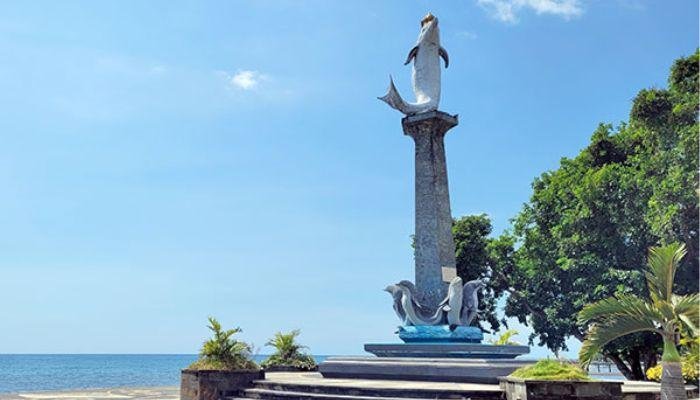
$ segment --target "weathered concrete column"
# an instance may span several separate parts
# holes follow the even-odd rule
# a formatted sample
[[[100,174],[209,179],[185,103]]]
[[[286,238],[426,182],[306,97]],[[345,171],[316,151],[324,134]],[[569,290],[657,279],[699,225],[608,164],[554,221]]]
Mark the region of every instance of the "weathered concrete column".
[[[431,112],[403,118],[402,123],[404,133],[414,139],[415,145],[415,283],[418,291],[421,296],[420,303],[435,310],[439,302],[445,298],[447,287],[446,283],[456,276],[455,248],[451,229],[452,223],[443,136],[458,123],[457,117],[438,111]]]

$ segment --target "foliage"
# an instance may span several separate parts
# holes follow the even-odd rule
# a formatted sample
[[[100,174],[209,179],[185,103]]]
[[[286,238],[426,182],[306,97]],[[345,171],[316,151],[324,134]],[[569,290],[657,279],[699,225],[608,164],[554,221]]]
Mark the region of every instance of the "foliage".
[[[616,295],[585,306],[578,315],[581,325],[590,324],[590,328],[579,354],[579,362],[586,367],[606,344],[619,337],[635,332],[646,331],[657,333],[663,337],[664,344],[663,361],[676,362],[681,361],[676,346],[676,334],[680,330],[696,333],[700,328],[700,316],[698,312],[700,305],[700,297],[696,294],[681,296],[674,294],[672,290],[677,268],[686,253],[684,245],[676,243],[650,249],[648,267],[645,275],[651,299],[647,300],[631,294]]]
[[[591,379],[586,372],[574,364],[556,360],[545,359],[539,361],[533,365],[519,368],[509,375],[509,376],[518,378],[536,380],[559,381],[590,381]]]
[[[509,329],[499,336],[498,339],[493,339],[489,340],[489,343],[496,345],[519,345],[519,343],[514,341],[511,341],[510,338],[518,334],[519,332],[518,331],[513,329]]]
[[[263,368],[278,367],[290,367],[295,369],[311,371],[315,370],[317,366],[315,361],[312,356],[305,354],[299,354],[298,356],[291,358],[284,358],[277,354],[274,354],[260,364]]]
[[[267,368],[277,366],[291,367],[306,370],[313,370],[317,367],[315,361],[310,355],[304,354],[301,350],[307,347],[298,344],[296,339],[300,334],[300,330],[295,330],[288,333],[283,333],[279,332],[272,338],[266,344],[275,348],[276,352],[273,354],[261,364],[263,368]]]
[[[493,256],[490,246],[496,240],[488,237],[492,230],[491,222],[487,214],[464,216],[454,221],[452,230],[455,243],[457,275],[465,282],[476,279],[490,279],[490,266],[493,262]],[[483,290],[478,293],[481,319],[489,323],[492,332],[500,330],[501,323],[505,325],[505,320],[498,320],[496,299],[504,293],[499,287],[489,287],[490,291]]]
[[[490,242],[488,271],[474,270],[491,278],[490,287],[508,293],[505,312],[533,328],[529,343],[539,342],[555,352],[567,350],[566,339],[572,336],[583,340],[587,327],[577,323],[576,315],[587,304],[615,295],[648,296],[643,267],[648,247],[676,241],[685,243],[689,254],[679,267],[673,292],[682,294],[698,292],[698,114],[698,52],[691,56],[676,61],[671,71],[668,89],[643,89],[634,100],[629,123],[624,123],[615,129],[610,125],[601,124],[594,132],[589,145],[572,159],[563,158],[557,170],[544,173],[534,181],[532,197],[514,220],[513,230]],[[628,379],[644,379],[644,369],[656,365],[663,341],[653,333],[637,333],[611,342],[602,349],[603,355],[615,363]]]
[[[682,374],[685,382],[689,384],[698,384],[698,376],[699,372],[698,368],[698,364],[689,361],[684,358],[683,357],[681,362],[682,368]],[[646,372],[646,377],[650,380],[660,382],[662,374],[663,366],[659,364],[649,369]]]
[[[241,331],[240,327],[228,330],[223,330],[221,325],[214,317],[208,317],[209,324],[208,328],[213,332],[213,337],[203,343],[199,359],[189,366],[189,369],[204,370],[228,370],[257,369],[258,367],[250,358],[251,346],[232,337]]]
[[[680,340],[681,350],[681,359],[682,373],[685,383],[697,385],[700,374],[700,337],[688,338],[687,337]],[[660,381],[662,374],[662,365],[657,365],[657,366],[650,368],[646,371],[646,376],[649,380]]]
[[[674,282],[677,269],[686,252],[683,244],[672,243],[666,246],[650,248],[648,263],[648,269],[645,274],[649,295],[649,300],[630,294],[617,295],[585,306],[579,314],[579,323],[591,325],[579,354],[579,361],[583,367],[587,366],[606,344],[617,338],[636,332],[646,331],[658,334],[662,337],[664,346],[662,357],[663,365],[668,368],[668,373],[661,376],[661,398],[671,398],[676,393],[684,393],[683,386],[679,379],[682,372],[681,358],[677,348],[676,337],[679,332],[688,332],[695,337],[700,327],[700,298],[697,293],[681,296],[673,293]]]

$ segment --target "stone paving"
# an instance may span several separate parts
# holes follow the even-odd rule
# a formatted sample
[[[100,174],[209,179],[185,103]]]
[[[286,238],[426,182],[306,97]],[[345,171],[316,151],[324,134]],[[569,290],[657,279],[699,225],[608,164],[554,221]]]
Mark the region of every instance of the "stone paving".
[[[462,390],[469,391],[474,390],[500,392],[500,387],[496,385],[469,383],[441,382],[403,381],[371,379],[350,379],[324,378],[318,373],[288,373],[280,372],[266,374],[266,380],[282,384],[299,384],[319,386],[354,387],[373,389],[421,389],[444,390]]]
[[[445,390],[463,390],[467,391],[500,392],[499,385],[463,383],[375,380],[353,379],[331,379],[323,378],[319,373],[292,373],[278,372],[267,374],[266,380],[282,384],[302,384],[306,385],[374,389],[390,389],[394,388],[407,389],[424,389],[440,391]],[[179,400],[179,386],[171,387],[131,388],[123,388],[59,391],[31,392],[15,394],[0,394],[0,400],[142,400]],[[659,387],[658,383],[625,381],[622,389],[624,394],[659,393]]]

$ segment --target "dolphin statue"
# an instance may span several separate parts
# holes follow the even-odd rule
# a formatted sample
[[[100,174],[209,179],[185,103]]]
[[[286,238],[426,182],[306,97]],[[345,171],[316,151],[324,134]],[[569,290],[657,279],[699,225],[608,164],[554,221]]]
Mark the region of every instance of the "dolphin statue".
[[[443,319],[443,312],[442,308],[438,308],[434,314],[428,315],[423,311],[413,297],[411,291],[408,287],[400,283],[387,286],[384,290],[390,293],[394,300],[394,309],[404,325],[438,325]]]
[[[450,326],[451,330],[454,330],[457,326],[464,325],[461,320],[461,316],[463,305],[463,287],[462,280],[460,277],[456,277],[449,283],[447,297],[440,303],[438,307],[442,308],[446,313],[447,322]]]
[[[421,28],[416,45],[409,52],[405,65],[413,61],[412,78],[412,85],[416,99],[416,103],[409,103],[403,100],[397,90],[391,77],[388,92],[385,96],[378,98],[407,116],[437,110],[440,98],[441,84],[440,56],[444,59],[446,69],[449,64],[449,57],[447,52],[440,44],[438,18],[429,13],[421,20]]]
[[[402,303],[403,291],[396,285],[388,285],[383,291],[389,292],[393,299],[393,308],[397,316],[398,316],[402,323],[404,323],[406,319],[406,312],[404,308]]]
[[[484,282],[478,279],[476,280],[471,280],[464,284],[463,291],[463,306],[460,318],[464,325],[469,326],[477,315],[479,310],[478,309],[479,304],[478,297],[478,291],[486,286]]]

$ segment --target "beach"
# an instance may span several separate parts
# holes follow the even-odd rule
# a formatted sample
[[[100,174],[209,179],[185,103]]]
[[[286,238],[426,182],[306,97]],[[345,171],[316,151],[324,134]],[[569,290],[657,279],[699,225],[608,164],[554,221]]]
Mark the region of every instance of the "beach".
[[[67,400],[71,399],[88,400],[136,400],[147,399],[152,400],[179,399],[179,387],[175,386],[169,386],[167,387],[129,388],[94,389],[89,390],[42,391],[13,394],[0,394],[0,400]]]

